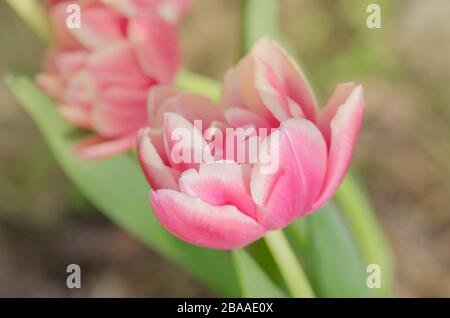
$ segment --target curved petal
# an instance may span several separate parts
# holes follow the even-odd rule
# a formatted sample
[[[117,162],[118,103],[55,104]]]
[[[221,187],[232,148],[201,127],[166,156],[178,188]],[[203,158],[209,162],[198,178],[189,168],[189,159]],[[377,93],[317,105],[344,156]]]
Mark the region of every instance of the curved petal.
[[[63,99],[64,103],[88,109],[90,109],[98,94],[98,89],[96,84],[94,80],[90,74],[86,70],[82,69],[70,77],[63,93]]]
[[[147,113],[146,108],[147,90],[133,87],[114,86],[104,91],[99,97],[93,108],[93,123],[95,130],[104,136],[111,137],[115,137],[137,131],[147,125]]]
[[[164,189],[151,193],[151,202],[155,213],[160,222],[172,233],[176,236],[192,244],[205,247],[219,249],[233,249],[240,248],[258,239],[265,233],[265,229],[254,220],[246,215],[242,213],[233,206],[228,205],[222,206],[213,206],[197,198],[176,191]]]
[[[269,98],[273,98],[275,92],[279,99],[279,102],[288,103],[287,98],[291,99],[298,107],[301,107],[301,112],[308,119],[314,122],[316,118],[317,101],[312,89],[303,72],[297,64],[282,47],[268,38],[262,38],[253,47],[251,53],[252,57],[256,60],[263,61],[266,67],[265,73],[260,71],[256,76],[257,82],[256,87],[258,91],[262,91],[261,97],[265,104],[271,105],[274,101]],[[269,88],[272,94],[266,93]]]
[[[220,105],[222,109],[233,108],[237,107],[246,109],[267,121],[272,127],[278,127],[278,121],[266,107],[263,103],[255,87],[255,66],[254,59],[248,55],[241,60],[235,68],[227,71],[222,87]]]
[[[270,127],[268,122],[256,114],[244,108],[236,107],[225,109],[224,114],[226,120],[231,126],[235,128],[240,127],[252,126],[256,129]]]
[[[146,14],[145,16],[141,16],[131,19],[128,26],[128,38],[135,52],[140,65],[144,72],[152,78],[161,83],[170,83],[172,80],[179,66],[179,54],[176,33],[174,27],[166,22],[155,14]]]
[[[124,152],[130,149],[135,145],[136,141],[136,133],[128,135],[119,138],[111,139],[96,135],[84,138],[76,144],[74,148],[74,152],[80,157],[84,159],[100,159]]]
[[[198,168],[198,165],[202,162],[203,156],[203,151],[209,149],[203,139],[201,127],[195,126],[179,114],[171,112],[166,112],[164,118],[164,125],[163,130],[164,146],[166,151],[166,155],[172,167],[176,168],[178,170],[183,171],[190,168]]]
[[[86,50],[75,50],[73,51],[69,51],[60,53],[55,56],[54,61],[56,67],[59,72],[66,78],[74,74],[78,71],[82,69],[86,62],[89,55],[89,52]]]
[[[319,115],[318,122],[318,127],[322,132],[329,146],[330,138],[330,128],[331,122],[335,115],[339,107],[345,103],[353,91],[357,86],[354,82],[351,82],[338,85],[330,98],[324,108]]]
[[[363,88],[359,84],[351,93],[344,104],[339,107],[331,121],[330,130],[330,141],[326,176],[323,185],[319,199],[314,204],[313,209],[319,208],[328,201],[335,192],[343,179],[350,163],[355,142],[360,129],[363,115],[364,105]]]
[[[164,120],[165,113],[173,112],[180,115],[190,122],[201,121],[203,129],[209,128],[213,121],[223,121],[223,115],[219,108],[208,98],[206,97],[190,93],[180,93],[167,99],[161,104],[153,119],[152,124],[155,127],[160,127]]]
[[[55,46],[62,50],[67,50],[76,49],[81,47],[81,45],[66,26],[67,12],[66,13],[67,6],[72,3],[69,0],[65,1],[60,1],[59,3],[55,3],[50,9],[49,14],[50,21],[52,25],[53,35]]]
[[[93,49],[102,47],[110,43],[124,38],[125,36],[126,21],[107,9],[107,7],[93,7],[83,9],[81,16],[81,21],[82,27],[69,29],[76,39],[87,48]]]
[[[158,114],[162,104],[171,97],[175,97],[178,93],[174,87],[166,85],[154,85],[149,91],[147,103],[147,109],[149,121],[152,128],[160,128],[162,124],[162,121],[157,124],[155,119]]]
[[[204,201],[212,205],[234,205],[239,210],[254,219],[256,215],[255,204],[252,199],[249,186],[251,169],[249,165],[222,161],[224,162],[205,163],[200,165],[199,170],[189,169],[182,174],[179,180],[180,189],[187,194],[201,198]]]
[[[87,69],[91,75],[101,87],[104,87],[112,85],[118,85],[139,87],[146,88],[154,84],[154,81],[147,77],[141,70],[137,62],[133,51],[129,44],[125,41],[118,41],[95,51],[89,58],[87,62]]]
[[[268,229],[274,229],[283,227],[291,222],[295,218],[309,211],[321,188],[325,174],[327,153],[326,143],[317,127],[309,121],[304,119],[291,119],[282,123],[280,130],[271,134],[262,144],[260,159],[264,153],[269,153],[272,162],[278,162],[279,167],[275,171],[265,172],[262,164],[258,164],[253,167],[251,179],[251,190],[253,198],[259,207],[257,220]]]
[[[156,146],[152,137],[152,131],[148,128],[140,130],[137,145],[139,162],[144,173],[151,187],[156,190],[161,189],[169,189],[178,190],[178,184],[179,172],[167,166],[160,156]]]

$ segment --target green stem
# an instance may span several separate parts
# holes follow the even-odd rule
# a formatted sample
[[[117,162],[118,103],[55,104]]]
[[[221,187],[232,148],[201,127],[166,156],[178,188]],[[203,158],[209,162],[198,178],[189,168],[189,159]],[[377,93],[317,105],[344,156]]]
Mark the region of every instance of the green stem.
[[[293,296],[299,298],[314,298],[315,296],[313,291],[304,272],[289,243],[284,234],[281,230],[267,232],[264,238],[270,250],[290,291]]]
[[[45,11],[40,1],[36,0],[5,0],[16,12],[44,42],[48,42],[51,37],[51,28]]]

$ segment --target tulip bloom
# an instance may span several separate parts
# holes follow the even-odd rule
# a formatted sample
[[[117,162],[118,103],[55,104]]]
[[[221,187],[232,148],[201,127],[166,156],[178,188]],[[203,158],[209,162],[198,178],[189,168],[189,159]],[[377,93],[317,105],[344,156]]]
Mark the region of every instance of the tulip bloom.
[[[159,118],[157,122],[151,122],[150,127],[141,131],[138,140],[138,153],[141,165],[153,190],[150,199],[157,218],[168,230],[178,237],[195,245],[220,249],[233,249],[242,247],[260,238],[268,231],[283,228],[296,218],[315,211],[329,200],[344,177],[350,161],[355,140],[361,124],[364,104],[362,87],[351,83],[339,85],[322,112],[318,112],[316,100],[310,86],[299,68],[283,49],[269,39],[261,39],[240,63],[226,74],[222,92],[220,112],[210,103],[198,96],[187,94],[177,94],[172,89],[162,87],[153,89],[149,103],[150,118]],[[204,146],[210,142],[205,136],[205,131],[199,130],[192,122],[197,119],[203,120],[204,127],[214,127],[222,131],[227,127],[251,127],[272,129],[270,134],[260,142],[258,151],[278,156],[279,168],[273,173],[263,173],[263,163],[241,163],[230,157],[218,157],[215,162],[202,163],[174,162],[173,151],[177,144],[173,139],[173,131],[182,126],[191,132],[192,140],[183,140],[188,151],[195,151],[192,141],[196,138],[201,140]]]
[[[84,158],[100,158],[124,151],[134,146],[138,130],[147,124],[146,100],[149,88],[159,83],[170,83],[174,77],[179,65],[179,54],[174,23],[186,9],[188,1],[122,0],[118,1],[92,0],[67,1],[63,0],[53,0],[48,2],[48,9],[54,32],[54,41],[46,56],[44,64],[44,72],[37,77],[37,82],[56,102],[61,115],[77,126],[96,133],[78,142],[75,147],[76,153]],[[70,14],[66,12],[68,5],[77,3],[81,9],[81,28],[68,28],[65,23]],[[160,10],[172,15],[170,23],[160,15]]]

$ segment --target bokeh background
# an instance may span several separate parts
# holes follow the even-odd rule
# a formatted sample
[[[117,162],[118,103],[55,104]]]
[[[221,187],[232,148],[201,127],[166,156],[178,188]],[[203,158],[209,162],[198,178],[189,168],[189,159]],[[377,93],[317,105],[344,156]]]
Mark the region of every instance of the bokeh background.
[[[395,294],[400,297],[450,297],[450,6],[449,0],[372,0],[280,0],[282,30],[289,38],[302,59],[322,101],[326,100],[337,82],[354,80],[364,83],[367,103],[365,120],[352,165],[359,172],[381,223],[392,243],[397,265]],[[215,296],[210,292],[177,268],[114,226],[88,203],[68,181],[50,153],[33,123],[0,81],[0,297],[26,296],[100,297],[107,296]],[[195,71],[220,79],[228,67],[234,65],[239,56],[239,0],[196,0],[193,9],[179,28],[185,65]],[[44,46],[1,0],[0,5],[0,76],[10,72],[34,75],[39,69]],[[71,262],[82,266],[82,290],[70,290],[65,287],[66,267]],[[378,3],[382,9],[382,29],[366,28],[366,8],[369,3]]]

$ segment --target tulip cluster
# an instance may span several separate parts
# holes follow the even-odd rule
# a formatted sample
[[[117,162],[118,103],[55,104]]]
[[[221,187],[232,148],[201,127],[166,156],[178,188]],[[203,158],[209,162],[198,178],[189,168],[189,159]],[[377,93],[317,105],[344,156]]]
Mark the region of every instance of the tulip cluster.
[[[179,54],[175,26],[188,7],[189,0],[81,0],[77,2],[81,9],[81,28],[67,28],[67,8],[74,1],[60,0],[52,0],[48,2],[50,16],[54,32],[54,43],[47,53],[44,64],[44,72],[38,76],[37,81],[46,92],[57,101],[59,112],[68,120],[79,127],[91,130],[94,134],[80,141],[75,148],[78,154],[85,158],[98,158],[114,154],[129,149],[134,146],[138,130],[147,124],[146,111],[148,89],[157,84],[169,84],[174,77],[179,65]]]
[[[137,136],[138,159],[152,189],[150,200],[157,218],[174,235],[195,245],[219,249],[236,249],[251,243],[270,231],[285,227],[295,219],[317,210],[329,200],[340,184],[348,168],[362,119],[364,103],[362,86],[352,83],[339,84],[322,111],[318,110],[316,98],[304,74],[288,53],[272,40],[264,38],[256,43],[250,53],[225,75],[220,100],[217,104],[205,97],[175,90],[170,84],[179,64],[174,24],[188,8],[185,1],[143,0],[91,1],[81,1],[83,8],[83,29],[70,31],[62,26],[61,12],[64,1],[52,1],[51,12],[57,33],[54,46],[49,52],[44,74],[39,76],[39,82],[57,101],[62,115],[77,125],[95,131],[96,135],[78,144],[75,149],[81,156],[90,158],[108,155],[132,147]],[[231,148],[247,147],[252,142],[257,142],[257,159],[269,154],[277,159],[277,169],[267,174],[262,167],[268,162],[244,162],[229,154]],[[226,135],[226,130],[253,129],[251,134],[234,144],[213,142],[217,134]],[[210,160],[203,162],[176,159],[174,154],[187,153],[191,159],[198,149]],[[189,138],[173,138],[180,127],[189,133]],[[263,130],[270,133],[260,135]],[[201,126],[194,125],[201,120]]]

